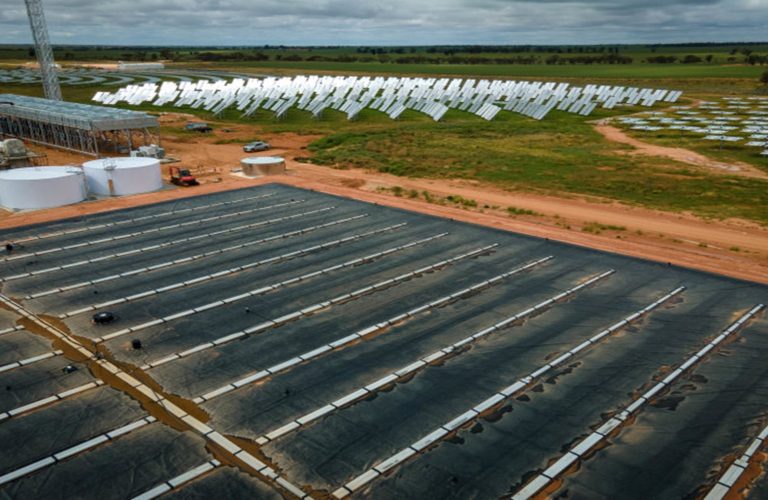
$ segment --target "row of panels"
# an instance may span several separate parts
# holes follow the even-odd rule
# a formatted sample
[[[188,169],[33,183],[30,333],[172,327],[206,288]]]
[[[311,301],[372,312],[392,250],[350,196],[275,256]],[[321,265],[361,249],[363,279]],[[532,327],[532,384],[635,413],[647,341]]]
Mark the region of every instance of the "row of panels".
[[[12,496],[60,482],[62,491],[81,492],[80,474],[65,475],[77,463],[102,472],[106,482],[124,469],[137,479],[130,483],[112,480],[108,496],[184,495],[216,489],[267,496],[278,492],[204,450],[212,432],[258,451],[282,472],[275,485],[284,493],[407,497],[525,496],[536,486],[555,487],[571,496],[702,495],[732,479],[728,455],[742,456],[765,425],[768,388],[764,365],[766,323],[758,306],[768,299],[765,287],[278,186],[190,199],[175,207],[191,218],[217,217],[302,200],[298,203],[163,230],[167,205],[19,231],[19,248],[6,263],[16,271],[35,260],[56,270],[6,281],[2,288],[31,310],[99,347],[103,355],[194,405],[211,419],[196,432],[181,432],[153,419],[134,400],[90,374],[87,366],[70,360],[45,339],[8,319],[0,337],[0,379],[7,388],[0,396],[0,443],[21,451],[2,458],[0,494]],[[95,258],[203,234],[270,220],[273,209],[280,220],[226,233],[226,242],[178,244],[178,255],[157,249],[66,268],[83,254]],[[177,445],[198,447],[181,461],[170,444],[144,456],[139,467],[129,458],[123,467],[109,457],[138,452],[132,444],[150,432],[186,436]],[[107,307],[117,314],[116,324],[93,325],[89,315]],[[81,274],[91,268],[103,282],[88,283]],[[308,209],[326,211],[287,219]],[[656,475],[665,481],[643,481]]]

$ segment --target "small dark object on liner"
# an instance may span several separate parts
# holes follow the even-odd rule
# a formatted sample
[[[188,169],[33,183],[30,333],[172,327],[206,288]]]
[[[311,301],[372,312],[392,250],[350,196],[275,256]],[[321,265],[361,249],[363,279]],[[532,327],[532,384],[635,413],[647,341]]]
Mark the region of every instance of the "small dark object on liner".
[[[12,243],[6,243],[5,245],[5,249],[8,254],[12,253],[15,247],[14,246]]]
[[[131,345],[132,343],[132,347],[134,350],[138,350],[142,348],[142,344],[141,340],[137,339],[133,339]]]
[[[112,312],[105,311],[99,312],[93,315],[93,322],[96,324],[107,324],[112,322],[116,319],[114,314]]]
[[[79,369],[75,366],[70,364],[71,365],[67,365],[61,369],[65,373],[71,373],[76,371]]]

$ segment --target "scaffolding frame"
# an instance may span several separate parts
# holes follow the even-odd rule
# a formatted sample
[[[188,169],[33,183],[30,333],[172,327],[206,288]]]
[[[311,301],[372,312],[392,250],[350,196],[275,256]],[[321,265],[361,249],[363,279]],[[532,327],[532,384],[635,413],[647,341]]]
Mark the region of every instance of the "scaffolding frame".
[[[160,144],[159,125],[157,118],[145,113],[113,108],[8,94],[0,94],[0,135],[14,137],[38,144],[99,157],[104,153],[122,153],[129,152],[139,145]]]
[[[60,85],[54,61],[54,56],[48,35],[48,31],[41,0],[25,0],[29,20],[35,45],[35,51],[39,62],[45,97],[51,100],[61,101],[62,97]]]

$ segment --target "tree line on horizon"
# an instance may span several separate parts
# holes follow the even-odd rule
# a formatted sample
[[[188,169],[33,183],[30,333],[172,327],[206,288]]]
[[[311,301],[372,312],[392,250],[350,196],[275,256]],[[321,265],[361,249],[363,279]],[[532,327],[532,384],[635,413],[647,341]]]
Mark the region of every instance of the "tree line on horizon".
[[[246,48],[214,47],[54,46],[56,59],[65,61],[86,60],[120,60],[136,62],[160,61],[179,62],[310,62],[333,63],[429,64],[474,65],[481,64],[504,65],[591,65],[595,64],[626,65],[638,63],[663,64],[737,63],[755,65],[768,65],[768,43],[744,43],[739,45],[728,44],[658,45],[562,45],[542,46],[534,45],[504,46],[482,45],[381,47],[377,46],[342,47],[305,47],[267,46]],[[0,45],[0,59],[21,59],[25,53],[32,60],[35,56],[34,48],[28,45]],[[695,49],[712,49],[711,53],[705,54]]]

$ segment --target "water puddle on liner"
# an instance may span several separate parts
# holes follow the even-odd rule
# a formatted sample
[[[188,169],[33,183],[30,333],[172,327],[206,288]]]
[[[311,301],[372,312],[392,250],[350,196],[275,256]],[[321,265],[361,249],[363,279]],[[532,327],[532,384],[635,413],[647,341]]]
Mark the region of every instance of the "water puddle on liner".
[[[545,356],[543,360],[548,361],[554,358],[560,354],[560,351],[553,351]]]
[[[691,382],[703,384],[708,383],[708,379],[704,376],[700,374],[693,374],[688,377],[688,378]]]
[[[564,454],[572,449],[575,445],[583,440],[590,435],[587,433],[583,433],[573,438],[569,441],[562,445],[559,451],[560,454]]]
[[[676,295],[676,296],[667,301],[665,305],[663,307],[666,309],[673,309],[675,305],[679,304],[684,302],[684,298],[680,295]]]
[[[556,385],[560,377],[567,375],[573,372],[575,368],[579,366],[580,363],[576,363],[571,365],[564,369],[558,372],[545,380],[545,383],[551,385]]]
[[[376,392],[370,392],[370,394],[364,398],[363,397],[362,401],[367,402],[373,401],[374,400],[378,397],[378,393]]]
[[[680,403],[681,403],[686,399],[685,396],[679,395],[671,395],[650,403],[650,406],[657,408],[666,409],[666,410],[675,411]]]
[[[465,439],[458,435],[459,434],[455,434],[445,440],[447,442],[453,444],[463,445],[465,443]]]
[[[506,405],[484,417],[484,420],[490,423],[494,423],[502,419],[505,414],[513,411],[513,407],[510,405]]]

